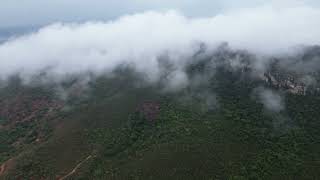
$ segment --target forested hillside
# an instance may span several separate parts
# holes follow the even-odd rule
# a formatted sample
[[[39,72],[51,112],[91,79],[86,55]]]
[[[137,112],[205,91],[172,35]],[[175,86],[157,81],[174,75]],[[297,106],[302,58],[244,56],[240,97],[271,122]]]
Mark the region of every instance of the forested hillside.
[[[221,49],[209,55],[200,50],[185,68],[190,83],[182,89],[168,89],[167,84],[172,71],[164,57],[159,64],[166,69],[157,83],[145,82],[143,74],[136,72],[129,66],[120,66],[112,74],[93,76],[83,84],[84,76],[72,76],[66,79],[60,84],[55,83],[49,84],[38,83],[45,74],[41,74],[27,85],[17,76],[12,76],[0,90],[0,178],[5,179],[320,179],[320,98],[317,87],[319,79],[316,70],[305,74],[292,70],[284,71],[280,63],[286,62],[280,59],[273,61],[264,73],[257,72],[253,66],[254,56],[245,51],[234,51],[222,46]],[[311,77],[315,80],[307,85],[302,77]],[[302,57],[306,62],[309,57]],[[310,56],[316,56],[309,52]]]

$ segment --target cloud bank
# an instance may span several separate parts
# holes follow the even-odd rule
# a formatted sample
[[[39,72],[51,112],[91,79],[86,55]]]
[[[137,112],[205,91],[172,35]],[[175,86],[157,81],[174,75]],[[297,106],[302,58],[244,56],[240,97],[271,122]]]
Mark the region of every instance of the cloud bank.
[[[288,7],[277,7],[265,5],[260,7],[238,10],[207,18],[189,18],[176,11],[170,11],[162,12],[150,11],[138,14],[124,16],[114,21],[102,22],[72,23],[66,24],[58,23],[44,27],[33,33],[11,39],[0,45],[0,77],[5,78],[11,74],[19,72],[22,77],[28,77],[43,71],[58,75],[65,75],[87,71],[98,73],[108,72],[122,64],[129,64],[134,66],[138,72],[146,73],[149,79],[155,81],[159,75],[159,56],[166,54],[176,68],[177,72],[183,71],[180,67],[199,49],[196,45],[200,42],[205,44],[212,49],[223,42],[228,42],[231,48],[248,50],[257,54],[266,55],[272,55],[286,53],[293,51],[295,46],[320,44],[320,9],[304,5]],[[183,75],[177,73],[172,79],[186,79]]]

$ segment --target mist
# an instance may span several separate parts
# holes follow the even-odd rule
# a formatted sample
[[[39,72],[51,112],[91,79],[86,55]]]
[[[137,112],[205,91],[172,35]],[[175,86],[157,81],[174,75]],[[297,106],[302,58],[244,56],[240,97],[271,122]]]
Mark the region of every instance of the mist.
[[[283,98],[280,93],[277,92],[273,90],[261,87],[254,90],[257,92],[255,92],[257,96],[259,101],[263,104],[265,109],[274,112],[280,112],[282,109],[283,111],[285,107],[284,103]]]
[[[232,49],[243,49],[262,57],[272,56],[295,53],[298,47],[320,44],[320,9],[303,4],[288,6],[277,6],[265,4],[258,7],[228,11],[212,17],[202,18],[196,18],[186,17],[180,12],[174,10],[162,12],[156,11],[151,11],[130,15],[123,16],[113,21],[100,22],[98,21],[82,23],[57,23],[41,28],[35,32],[11,38],[0,45],[0,77],[4,79],[13,74],[17,73],[26,81],[41,72],[45,72],[58,79],[67,75],[88,72],[99,74],[110,72],[120,65],[130,65],[138,72],[145,73],[147,81],[155,82],[159,80],[161,73],[161,69],[159,65],[159,58],[165,55],[173,67],[174,71],[170,76],[168,85],[174,89],[178,86],[185,86],[188,82],[183,67],[187,62],[199,49],[199,43],[205,43],[209,50],[213,50],[222,43],[227,42]],[[257,57],[257,61],[267,59]]]

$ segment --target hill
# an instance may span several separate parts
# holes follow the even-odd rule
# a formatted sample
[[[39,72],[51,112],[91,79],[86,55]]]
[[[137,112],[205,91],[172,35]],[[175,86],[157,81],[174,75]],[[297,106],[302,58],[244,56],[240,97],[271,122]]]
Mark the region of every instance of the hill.
[[[307,49],[298,57],[276,57],[271,59],[269,64],[260,71],[256,64],[257,57],[245,51],[232,50],[224,45],[214,52],[207,53],[204,46],[190,60],[184,69],[190,83],[179,89],[168,87],[169,81],[175,71],[173,66],[163,56],[159,64],[164,69],[158,81],[153,83],[147,82],[143,74],[137,72],[130,66],[121,66],[110,74],[94,75],[87,74],[66,78],[62,83],[24,83],[19,76],[12,76],[0,91],[0,161],[2,165],[0,169],[0,177],[4,179],[320,179],[320,121],[319,68],[308,68],[309,72],[300,68],[309,67],[316,63],[315,57],[320,57],[318,46]],[[36,81],[46,75],[40,74]],[[89,75],[91,80],[83,82]]]

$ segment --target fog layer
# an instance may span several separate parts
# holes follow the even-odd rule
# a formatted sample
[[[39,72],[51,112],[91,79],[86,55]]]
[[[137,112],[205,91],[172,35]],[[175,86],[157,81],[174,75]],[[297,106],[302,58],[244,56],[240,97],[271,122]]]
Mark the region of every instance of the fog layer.
[[[146,73],[151,80],[156,80],[159,73],[158,57],[165,53],[176,67],[183,66],[185,60],[199,50],[197,44],[201,42],[213,48],[223,42],[228,42],[231,48],[248,50],[259,55],[272,55],[295,52],[296,46],[320,44],[320,9],[301,4],[297,6],[286,7],[266,5],[259,7],[239,10],[221,14],[210,18],[188,18],[176,11],[159,12],[151,11],[122,17],[114,21],[102,22],[89,22],[81,24],[55,24],[42,28],[36,32],[12,39],[0,45],[0,76],[4,78],[18,71],[24,78],[44,70],[53,74],[65,75],[85,71],[91,71],[96,73],[107,72],[122,64],[129,64],[135,66],[138,71]],[[185,78],[180,74],[176,74],[178,79]]]

